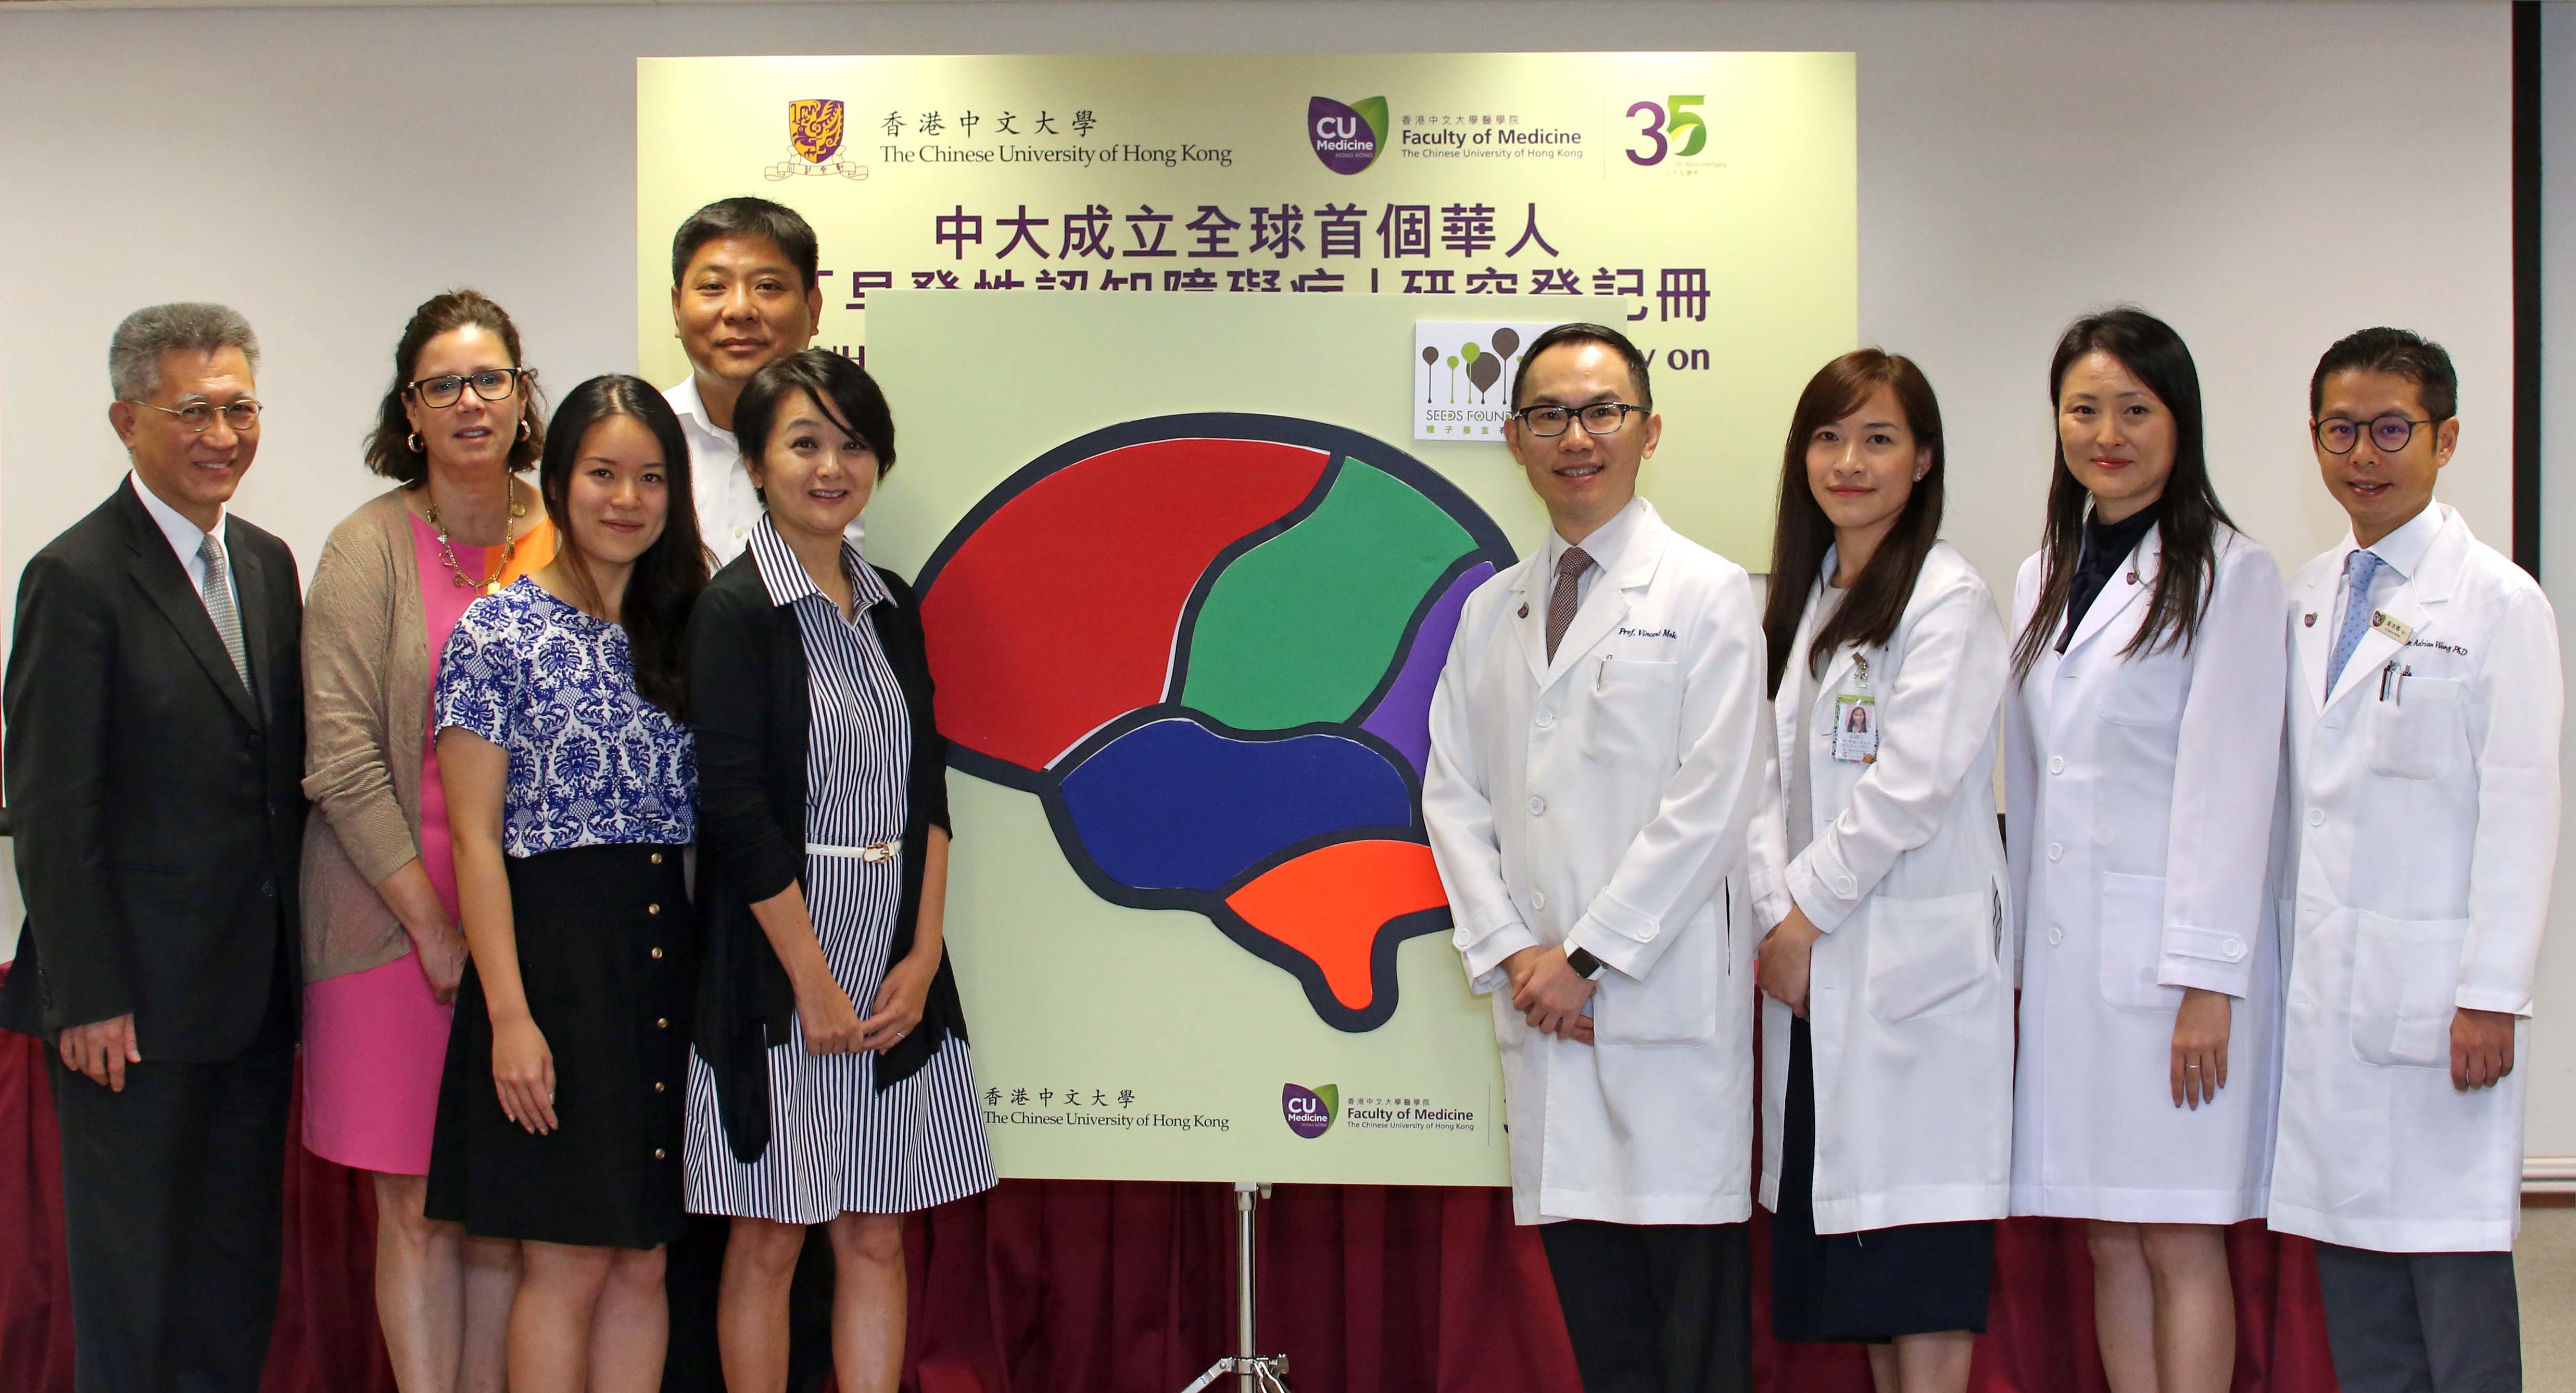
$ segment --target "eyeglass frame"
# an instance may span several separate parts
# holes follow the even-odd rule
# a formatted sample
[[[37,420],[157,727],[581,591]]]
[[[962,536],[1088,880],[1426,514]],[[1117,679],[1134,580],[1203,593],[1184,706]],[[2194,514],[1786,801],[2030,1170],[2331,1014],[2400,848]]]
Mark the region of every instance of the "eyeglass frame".
[[[1519,422],[1524,430],[1538,439],[1559,439],[1579,422],[1585,433],[1593,438],[1604,438],[1620,434],[1630,414],[1651,412],[1649,407],[1615,401],[1604,401],[1575,406],[1547,403],[1524,408],[1508,413],[1508,418]],[[1554,432],[1541,431],[1531,420],[1532,413],[1551,410],[1567,412],[1566,426]],[[1616,424],[1607,430],[1595,430],[1583,417],[1586,413],[1602,408],[1615,408],[1620,413]]]
[[[202,435],[213,426],[215,419],[222,416],[227,427],[237,434],[257,428],[264,405],[254,398],[243,398],[219,406],[209,401],[195,401],[179,407],[163,406],[139,399],[125,398],[124,402],[174,415],[190,433]],[[199,409],[209,413],[203,424],[191,426],[187,423],[188,414]],[[230,420],[232,411],[247,407],[251,417],[247,425]]]
[[[2389,453],[2405,450],[2412,442],[2413,436],[2422,425],[2439,425],[2453,417],[2409,418],[2393,412],[2371,418],[2368,422],[2357,422],[2343,417],[2325,418],[2311,421],[2311,436],[2318,448],[2338,457],[2348,456],[2356,449],[2364,435],[2373,434],[2379,422],[2392,420],[2406,423],[2408,430],[2407,439],[2394,447],[2381,445],[2374,439],[2374,448]],[[2355,428],[2354,441],[2340,450],[2336,450],[2324,440],[2323,433],[2329,424],[2344,424]]]
[[[535,370],[523,368],[477,370],[468,374],[444,374],[404,383],[403,393],[419,403],[424,409],[443,410],[459,405],[468,389],[479,399],[488,403],[509,401],[519,393],[524,382],[533,378]],[[510,385],[500,396],[487,395],[481,387],[473,385],[474,379],[495,374],[505,377]],[[431,402],[427,390],[430,384],[455,383],[456,395],[443,402]]]

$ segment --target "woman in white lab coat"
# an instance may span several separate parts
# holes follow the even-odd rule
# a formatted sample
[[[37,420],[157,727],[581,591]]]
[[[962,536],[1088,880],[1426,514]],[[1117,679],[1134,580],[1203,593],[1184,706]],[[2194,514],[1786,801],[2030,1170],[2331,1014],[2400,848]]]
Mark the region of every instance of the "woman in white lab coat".
[[[2163,322],[2131,308],[2080,318],[2061,339],[2050,370],[2058,436],[2044,549],[2024,563],[2016,586],[2014,676],[2006,711],[2008,837],[2023,940],[2012,1212],[2089,1219],[2098,1337],[2112,1393],[2219,1393],[2230,1385],[2236,1333],[2222,1227],[2265,1213],[2276,1099],[2280,970],[2266,887],[2283,723],[2282,580],[2268,553],[2233,528],[2209,484],[2197,374],[2183,341]]]
[[[2007,1212],[2013,1036],[2003,846],[1996,827],[1993,774],[2009,647],[1992,593],[1957,551],[1937,538],[1943,507],[1943,442],[1933,388],[1912,361],[1869,348],[1842,356],[1815,374],[1799,400],[1787,438],[1766,627],[1780,797],[1752,829],[1757,909],[1772,929],[1760,948],[1764,1038],[1762,1202],[1772,1210],[1773,1327],[1780,1340],[1867,1340],[1878,1393],[1958,1393],[1968,1382],[1974,1333],[1984,1329],[1996,1218]]]

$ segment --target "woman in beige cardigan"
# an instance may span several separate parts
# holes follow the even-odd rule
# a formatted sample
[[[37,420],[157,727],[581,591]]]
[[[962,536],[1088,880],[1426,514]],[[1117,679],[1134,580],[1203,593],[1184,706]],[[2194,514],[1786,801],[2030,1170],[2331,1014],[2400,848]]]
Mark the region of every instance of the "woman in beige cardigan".
[[[334,530],[312,578],[303,633],[308,728],[306,790],[315,808],[304,846],[305,1144],[317,1156],[374,1173],[378,1220],[376,1299],[397,1385],[407,1393],[503,1387],[506,1326],[517,1278],[515,1244],[466,1237],[460,1225],[424,1219],[425,1182],[451,1009],[465,961],[441,780],[427,734],[436,660],[467,603],[552,560],[556,539],[531,486],[513,476],[535,464],[543,442],[540,403],[508,315],[479,293],[460,289],[421,304],[405,331],[365,460],[400,486],[364,505]]]

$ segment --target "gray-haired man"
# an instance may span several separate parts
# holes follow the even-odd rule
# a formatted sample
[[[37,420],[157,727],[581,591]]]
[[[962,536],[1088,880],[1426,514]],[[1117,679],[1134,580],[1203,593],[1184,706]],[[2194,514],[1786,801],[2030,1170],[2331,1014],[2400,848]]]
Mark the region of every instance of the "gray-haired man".
[[[226,512],[259,442],[255,339],[240,314],[218,305],[172,304],[137,311],[119,326],[110,349],[111,421],[133,466],[109,500],[35,554],[23,571],[5,680],[6,792],[27,919],[17,963],[0,986],[0,1025],[52,1041],[51,1087],[59,1120],[79,1390],[257,1390],[269,1341],[280,1277],[282,1163],[299,991],[296,873],[303,825],[299,583],[286,545]]]

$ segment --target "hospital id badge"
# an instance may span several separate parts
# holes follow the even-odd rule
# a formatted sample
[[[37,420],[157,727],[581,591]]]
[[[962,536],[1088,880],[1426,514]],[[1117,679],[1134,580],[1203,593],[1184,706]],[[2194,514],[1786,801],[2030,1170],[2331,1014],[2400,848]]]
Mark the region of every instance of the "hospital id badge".
[[[1837,697],[1836,722],[1832,745],[1832,758],[1839,762],[1866,764],[1874,763],[1879,746],[1879,731],[1874,699],[1866,694],[1844,694]]]

